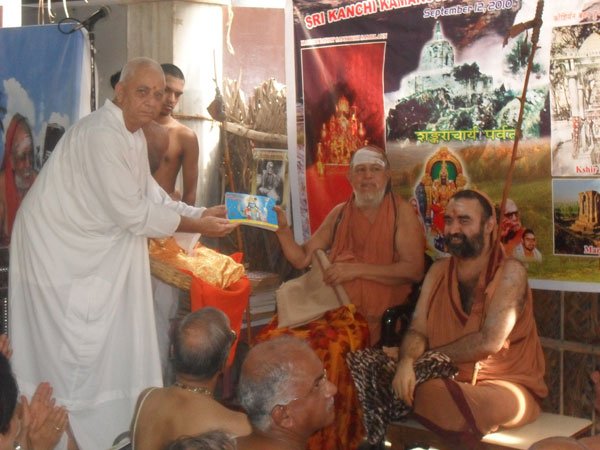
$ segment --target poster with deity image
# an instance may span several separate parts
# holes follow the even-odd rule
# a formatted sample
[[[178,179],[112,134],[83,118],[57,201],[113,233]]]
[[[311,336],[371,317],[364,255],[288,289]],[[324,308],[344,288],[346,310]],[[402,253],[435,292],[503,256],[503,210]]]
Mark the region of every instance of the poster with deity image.
[[[540,4],[537,0],[448,0],[444,2],[398,1],[323,1],[294,0],[296,72],[296,111],[289,116],[297,119],[296,141],[289,144],[296,147],[299,161],[289,167],[298,171],[298,186],[307,186],[293,191],[298,203],[307,210],[295,216],[294,229],[300,229],[304,238],[314,231],[334,204],[348,199],[352,189],[344,178],[349,165],[337,143],[348,141],[344,130],[363,130],[359,138],[383,147],[390,161],[393,190],[411,202],[428,238],[425,251],[435,259],[446,255],[444,213],[450,196],[463,189],[483,190],[499,206],[516,137],[520,137],[509,199],[498,224],[505,253],[522,260],[527,266],[533,287],[585,290],[599,290],[600,276],[596,263],[577,250],[555,253],[555,221],[552,177],[573,176],[589,177],[600,167],[594,155],[600,120],[596,124],[596,65],[584,66],[600,42],[600,1],[544,2],[537,51],[531,65],[527,90],[523,96],[533,31],[529,28]],[[345,66],[369,73],[352,86],[356,94],[352,99],[340,94],[339,83],[357,76]],[[586,144],[574,159],[573,135]],[[580,53],[579,72],[567,57]],[[383,142],[373,125],[383,122]],[[573,105],[586,113],[578,123],[575,112]],[[355,113],[362,126],[348,126]],[[373,45],[361,58],[359,46]],[[333,52],[317,59],[312,52]],[[572,72],[583,86],[573,85]],[[521,115],[521,131],[516,128]],[[585,173],[576,173],[580,165]]]

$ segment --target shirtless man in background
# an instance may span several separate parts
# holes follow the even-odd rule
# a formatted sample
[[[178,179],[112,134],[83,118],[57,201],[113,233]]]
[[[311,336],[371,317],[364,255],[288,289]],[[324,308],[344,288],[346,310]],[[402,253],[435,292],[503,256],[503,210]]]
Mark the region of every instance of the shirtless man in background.
[[[169,136],[169,145],[158,169],[152,174],[160,186],[176,200],[180,200],[190,205],[195,205],[198,174],[198,167],[199,149],[197,137],[195,132],[172,117],[172,113],[182,94],[185,82],[184,75],[178,67],[172,64],[161,64],[166,80],[166,88],[162,107],[157,122],[167,128]],[[180,169],[182,169],[183,185],[183,193],[178,192],[175,188],[176,179]]]

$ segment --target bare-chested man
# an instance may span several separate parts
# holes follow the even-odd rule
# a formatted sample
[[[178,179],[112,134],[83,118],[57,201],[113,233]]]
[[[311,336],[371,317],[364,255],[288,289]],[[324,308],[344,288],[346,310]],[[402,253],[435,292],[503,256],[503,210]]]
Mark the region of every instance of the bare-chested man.
[[[195,132],[172,117],[172,113],[183,92],[185,82],[184,75],[178,67],[172,64],[161,64],[166,80],[166,88],[162,107],[157,122],[167,128],[169,135],[169,144],[168,149],[164,155],[158,170],[153,173],[154,177],[164,190],[175,199],[179,199],[190,205],[195,205],[198,174],[198,164],[199,150],[197,137]],[[183,192],[181,195],[175,188],[176,179],[180,169],[182,170],[183,184]]]
[[[131,433],[134,448],[145,450],[164,450],[170,442],[182,436],[190,436],[217,430],[221,430],[233,437],[249,435],[252,430],[245,413],[230,410],[217,401],[213,396],[217,383],[225,365],[236,335],[231,331],[229,319],[221,310],[207,306],[188,314],[179,325],[173,337],[171,352],[172,361],[176,372],[175,381],[172,386],[161,388],[148,388],[140,394],[136,413],[132,422]]]

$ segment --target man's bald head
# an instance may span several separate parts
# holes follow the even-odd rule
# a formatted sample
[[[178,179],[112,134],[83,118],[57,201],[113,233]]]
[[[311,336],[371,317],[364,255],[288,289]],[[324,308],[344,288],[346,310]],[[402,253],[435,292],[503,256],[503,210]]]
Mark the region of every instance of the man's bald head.
[[[150,58],[141,57],[130,60],[123,69],[119,81],[115,87],[114,103],[123,111],[123,118],[127,129],[133,133],[151,121],[158,117],[165,91],[165,78],[162,69],[158,63]]]
[[[126,82],[130,80],[135,77],[137,72],[141,70],[152,70],[158,73],[164,74],[161,66],[154,60],[150,58],[144,57],[136,57],[127,62],[120,73],[119,82]]]
[[[208,380],[221,371],[224,366],[235,338],[235,334],[230,328],[230,323],[228,318],[221,310],[210,307],[206,307],[188,314],[182,321],[178,327],[173,338],[173,364],[176,372],[194,376],[203,380]]]

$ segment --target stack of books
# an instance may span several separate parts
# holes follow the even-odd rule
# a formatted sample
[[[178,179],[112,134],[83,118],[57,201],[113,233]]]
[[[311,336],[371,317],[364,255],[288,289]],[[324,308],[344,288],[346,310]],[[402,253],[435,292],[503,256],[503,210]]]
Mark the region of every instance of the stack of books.
[[[261,326],[269,322],[272,318],[276,311],[276,291],[279,287],[281,283],[279,275],[270,272],[258,271],[248,271],[247,275],[250,281],[252,288],[249,300],[249,314],[251,323],[251,327]],[[248,326],[245,323],[243,327]]]

